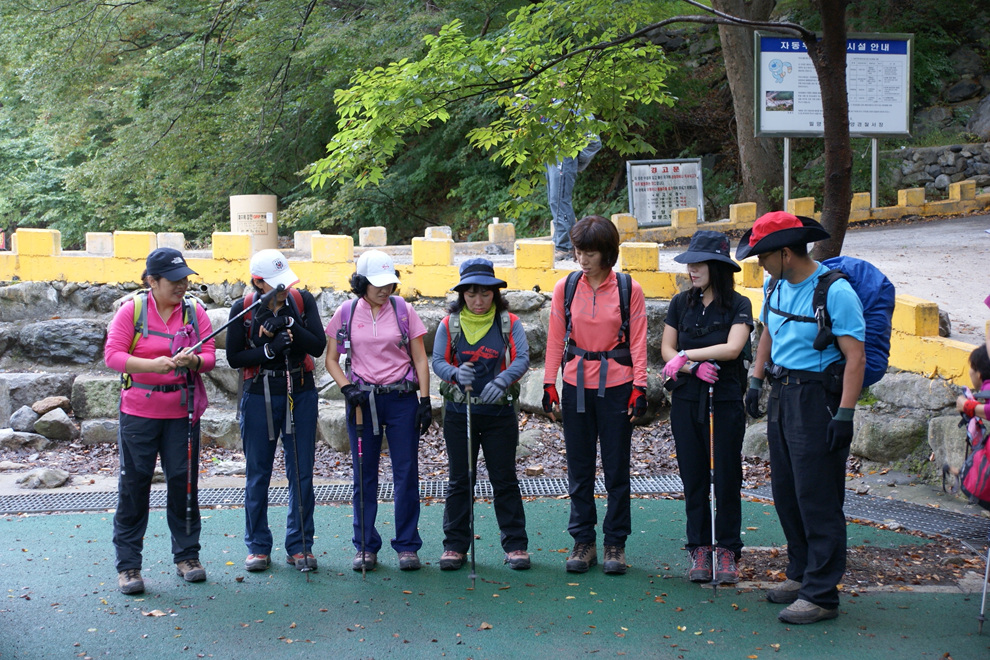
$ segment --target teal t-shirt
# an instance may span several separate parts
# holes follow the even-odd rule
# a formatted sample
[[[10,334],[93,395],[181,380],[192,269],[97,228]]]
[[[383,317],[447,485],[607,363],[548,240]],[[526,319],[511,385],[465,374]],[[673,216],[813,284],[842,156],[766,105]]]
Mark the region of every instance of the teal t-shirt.
[[[772,343],[771,358],[773,363],[788,369],[819,372],[834,362],[843,360],[842,354],[834,344],[821,351],[815,350],[812,345],[818,331],[816,323],[789,320],[767,309],[767,330],[771,333]],[[828,291],[827,306],[832,322],[832,331],[835,336],[850,336],[860,341],[865,341],[865,325],[861,300],[846,280],[841,279],[834,282]],[[792,284],[782,279],[771,294],[772,307],[792,314],[813,317],[813,293],[819,277],[830,269],[819,263],[816,271],[801,283]],[[764,285],[765,297],[769,281],[769,277]]]

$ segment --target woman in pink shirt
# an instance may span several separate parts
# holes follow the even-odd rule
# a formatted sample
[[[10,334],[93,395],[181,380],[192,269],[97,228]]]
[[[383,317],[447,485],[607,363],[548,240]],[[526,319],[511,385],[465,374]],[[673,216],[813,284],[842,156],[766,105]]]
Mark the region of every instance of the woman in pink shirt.
[[[581,219],[570,232],[576,260],[583,271],[558,281],[553,292],[545,362],[543,409],[552,414],[559,407],[563,420],[571,509],[568,530],[575,542],[565,566],[568,572],[584,573],[597,563],[596,536],[597,512],[594,498],[597,445],[601,445],[601,457],[608,502],[602,528],[604,539],[604,573],[623,574],[626,570],[624,546],[631,529],[630,508],[630,460],[632,420],[646,413],[646,329],[645,301],[641,286],[628,276],[611,270],[618,258],[619,233],[609,219],[593,215]],[[564,308],[568,279],[575,285],[569,311]],[[563,359],[563,397],[556,390],[557,371]],[[622,310],[621,298],[628,294],[628,316]]]
[[[325,329],[328,338],[325,365],[347,400],[347,423],[354,465],[353,544],[357,553],[351,565],[354,571],[373,570],[383,541],[375,527],[377,511],[378,475],[383,429],[387,428],[388,445],[393,471],[395,516],[394,537],[390,543],[397,556],[400,570],[418,570],[421,566],[418,551],[423,543],[417,528],[420,511],[418,472],[418,447],[420,435],[427,431],[433,418],[429,392],[429,364],[423,341],[426,329],[413,308],[400,297],[392,295],[399,282],[392,258],[382,251],[370,250],[360,256],[350,284],[357,298],[346,302],[338,308]],[[363,431],[360,452],[354,410],[362,410]],[[344,370],[339,363],[340,354],[348,355]]]
[[[148,522],[151,485],[156,459],[160,455],[167,486],[167,521],[171,535],[173,558],[179,576],[192,583],[207,579],[199,558],[200,517],[197,496],[199,440],[198,416],[206,406],[205,391],[194,386],[197,377],[215,366],[214,340],[206,341],[199,351],[173,350],[176,334],[193,333],[193,340],[211,333],[211,323],[202,305],[186,296],[189,275],[194,274],[178,250],[160,247],[148,256],[142,279],[149,288],[123,304],[109,326],[105,352],[106,365],[124,375],[119,418],[120,467],[117,509],[114,518],[114,538],[119,589],[126,594],[142,593],[145,587],[141,575],[143,540]]]

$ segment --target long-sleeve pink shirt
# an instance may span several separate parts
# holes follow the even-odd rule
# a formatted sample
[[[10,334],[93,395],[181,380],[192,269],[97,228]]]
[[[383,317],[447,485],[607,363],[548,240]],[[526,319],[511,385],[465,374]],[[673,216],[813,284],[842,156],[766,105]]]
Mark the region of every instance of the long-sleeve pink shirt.
[[[581,275],[577,284],[571,306],[571,338],[577,346],[587,351],[607,351],[616,347],[622,322],[616,274],[613,270],[596,290],[591,287],[585,275]],[[630,297],[629,341],[632,363],[632,367],[620,364],[613,359],[609,359],[606,388],[632,381],[634,385],[646,388],[647,379],[647,327],[644,295],[640,285],[632,279]],[[545,362],[544,383],[554,383],[563,355],[566,326],[564,312],[566,277],[556,283],[552,297]],[[600,361],[583,360],[585,388],[598,388]],[[577,386],[577,359],[572,359],[564,365],[563,379],[566,383]]]
[[[131,355],[141,358],[152,359],[170,354],[169,338],[150,334],[146,337],[140,336],[132,354],[129,350],[135,335],[134,304],[133,298],[122,305],[110,324],[105,349],[105,363],[110,368],[123,374],[127,371],[126,364]],[[154,419],[174,419],[187,417],[187,408],[182,402],[182,391],[164,392],[133,387],[122,390],[120,408],[123,413]],[[149,291],[147,316],[149,330],[174,334],[183,326],[182,305],[176,305],[168,319],[162,319],[153,297]],[[185,385],[185,376],[177,376],[173,371],[167,374],[141,373],[132,374],[133,381],[149,385]],[[214,339],[209,339],[197,354],[204,360],[199,373],[207,372],[215,367],[215,352]],[[205,337],[213,330],[208,316],[201,305],[195,305],[200,335]]]

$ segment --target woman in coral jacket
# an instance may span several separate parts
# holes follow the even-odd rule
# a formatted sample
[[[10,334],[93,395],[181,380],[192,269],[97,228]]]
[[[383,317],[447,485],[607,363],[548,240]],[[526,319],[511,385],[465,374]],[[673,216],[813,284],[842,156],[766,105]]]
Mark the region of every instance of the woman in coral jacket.
[[[195,328],[203,338],[211,332],[211,324],[203,306],[185,297],[191,270],[178,250],[159,247],[148,256],[142,280],[149,288],[123,304],[109,326],[104,358],[108,367],[124,374],[119,417],[119,440],[120,466],[117,509],[114,518],[114,540],[119,589],[126,594],[142,593],[145,585],[141,576],[143,541],[148,523],[150,492],[156,459],[160,455],[167,486],[166,518],[171,535],[173,559],[179,576],[192,583],[206,580],[206,573],[199,560],[200,516],[197,495],[199,440],[198,416],[207,405],[204,388],[193,386],[197,376],[215,367],[214,340],[205,341],[199,352],[173,350],[176,334]],[[196,411],[191,414],[188,397],[192,396]]]
[[[646,346],[647,328],[642,287],[628,276],[611,270],[618,258],[619,233],[610,220],[594,215],[581,219],[570,232],[581,274],[577,278],[569,311],[564,308],[568,277],[554,285],[545,362],[543,408],[551,414],[559,406],[563,419],[571,508],[568,530],[575,542],[565,566],[568,572],[584,573],[597,563],[596,534],[597,514],[594,496],[597,444],[600,448],[608,504],[602,527],[604,538],[604,573],[621,574],[626,572],[625,543],[631,531],[630,508],[630,458],[632,421],[646,413]],[[628,292],[628,320],[622,317],[621,290]],[[563,365],[563,391],[560,397],[556,388],[557,369]]]

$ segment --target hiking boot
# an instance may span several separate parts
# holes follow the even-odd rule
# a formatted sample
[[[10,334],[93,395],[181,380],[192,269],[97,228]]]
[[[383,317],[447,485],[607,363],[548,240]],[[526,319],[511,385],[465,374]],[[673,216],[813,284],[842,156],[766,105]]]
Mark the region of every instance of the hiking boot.
[[[297,553],[293,555],[287,555],[286,560],[288,564],[293,566],[300,571],[317,571],[317,561],[315,557],[312,553]]]
[[[403,571],[413,571],[421,569],[421,563],[417,553],[414,551],[404,551],[398,553],[399,569]]]
[[[607,574],[625,574],[627,568],[625,556],[624,547],[612,545],[604,545],[604,552],[603,572]]]
[[[504,564],[505,563],[509,564],[510,568],[514,570],[528,570],[531,566],[530,554],[525,550],[515,550],[505,554]]]
[[[136,594],[143,593],[145,589],[143,580],[141,576],[141,569],[133,568],[135,569],[126,569],[118,573],[118,584],[120,592],[124,594]]]
[[[206,580],[206,573],[204,568],[198,559],[190,559],[181,561],[176,563],[177,574],[188,582],[200,582]]]
[[[466,554],[450,550],[445,550],[441,556],[439,563],[440,570],[447,571],[459,570],[462,567],[466,560]]]
[[[712,546],[698,546],[693,549],[690,554],[692,563],[688,573],[689,581],[698,583],[711,582],[713,577],[712,554]]]
[[[561,261],[571,261],[575,258],[572,250],[555,250],[554,257],[554,262]]]
[[[262,554],[252,554],[254,553],[248,555],[245,561],[245,569],[250,572],[257,572],[266,570],[270,565],[270,559],[268,555]]]
[[[798,599],[778,614],[778,619],[783,622],[800,625],[814,623],[819,621],[833,619],[838,616],[838,609],[828,609],[821,607],[803,599]]]
[[[570,555],[566,562],[566,572],[581,573],[587,572],[593,566],[597,564],[597,553],[595,543],[575,543]]]
[[[374,570],[377,565],[377,553],[366,551],[364,552],[358,551],[355,556],[352,562],[352,569],[357,572],[359,572],[363,570],[368,571]]]
[[[794,603],[798,598],[798,593],[803,583],[788,579],[784,582],[771,589],[766,592],[766,597],[768,601],[779,604],[787,604]]]
[[[725,548],[716,548],[716,556],[717,564],[715,568],[715,581],[721,584],[736,584],[739,580],[739,574],[737,565],[735,559],[735,555],[733,551]]]

